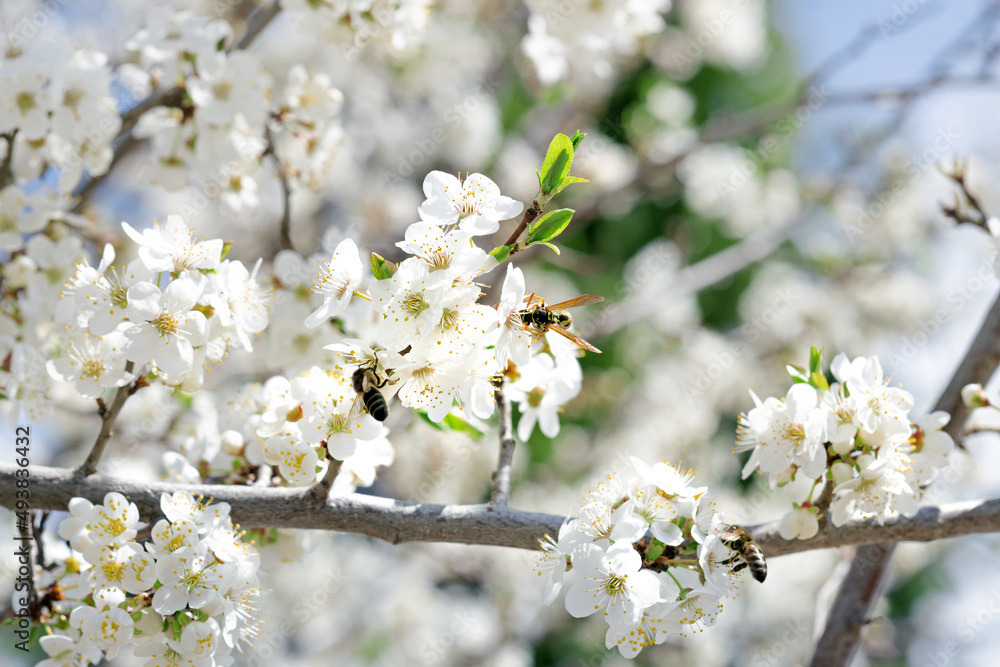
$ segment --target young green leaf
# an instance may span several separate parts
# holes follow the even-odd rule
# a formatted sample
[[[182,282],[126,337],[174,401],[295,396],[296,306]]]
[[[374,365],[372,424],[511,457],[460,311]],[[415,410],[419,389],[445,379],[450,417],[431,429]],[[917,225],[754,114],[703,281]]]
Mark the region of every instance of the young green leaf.
[[[442,420],[442,424],[454,431],[467,434],[474,439],[479,439],[484,433],[460,417],[454,414],[450,413]]]
[[[803,367],[791,364],[786,365],[787,371],[795,383],[808,383],[810,377],[808,372]]]
[[[495,257],[499,263],[503,263],[509,256],[512,250],[513,246],[502,245],[491,250],[489,254]]]
[[[385,259],[377,253],[372,253],[370,259],[370,266],[373,276],[378,280],[387,279],[392,277],[398,268],[393,262]]]
[[[817,348],[815,346],[811,347],[810,356],[809,369],[811,374],[821,372],[822,368],[822,348]]]
[[[818,389],[825,390],[829,390],[829,385],[825,376],[822,372],[812,372],[810,376],[810,384]]]
[[[528,245],[550,241],[563,232],[570,222],[575,212],[573,209],[559,209],[548,212],[541,217],[530,227],[527,239]]]
[[[538,174],[541,192],[546,196],[551,194],[562,182],[568,176],[573,160],[574,149],[572,142],[566,135],[559,133],[554,137],[549,146],[542,167]]]
[[[582,132],[578,129],[571,138],[571,142],[575,151],[579,146],[582,141],[587,135],[587,133]]]
[[[585,183],[590,181],[584,178],[579,177],[567,176],[562,181],[551,193],[551,196],[555,196],[569,185],[576,183]]]

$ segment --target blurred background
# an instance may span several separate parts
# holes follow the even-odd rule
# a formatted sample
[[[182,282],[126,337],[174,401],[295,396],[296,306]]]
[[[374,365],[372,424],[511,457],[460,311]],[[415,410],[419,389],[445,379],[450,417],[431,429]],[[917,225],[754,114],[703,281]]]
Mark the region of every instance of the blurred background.
[[[1000,51],[1000,2],[914,0],[792,3],[746,0],[457,2],[358,2],[353,14],[333,3],[289,0],[248,49],[274,91],[283,90],[294,64],[324,75],[343,93],[342,108],[288,196],[292,245],[305,258],[328,255],[343,237],[393,260],[403,256],[395,244],[416,217],[427,171],[480,172],[496,181],[504,194],[529,204],[538,188],[535,174],[553,133],[587,132],[573,169],[591,183],[566,190],[555,204],[578,211],[559,256],[537,247],[519,256],[529,287],[553,302],[584,293],[602,294],[606,303],[577,314],[577,330],[605,353],[583,357],[584,390],[565,410],[557,439],[536,434],[515,452],[512,507],[561,515],[573,511],[590,485],[634,456],[680,462],[696,470],[730,520],[751,524],[779,518],[802,489],[771,490],[754,479],[740,481],[741,458],[732,454],[737,416],[753,406],[749,393],[782,396],[789,383],[784,365],[806,362],[812,344],[833,355],[878,355],[886,371],[915,395],[917,415],[935,403],[997,290],[995,238],[974,224],[957,225],[940,210],[959,191],[942,170],[966,160],[967,183],[988,212],[1000,210],[997,62]],[[605,647],[602,621],[571,619],[559,601],[545,608],[532,552],[449,545],[390,546],[357,536],[288,532],[264,548],[266,624],[256,646],[237,665],[613,665],[627,662]],[[886,595],[866,633],[857,665],[989,665],[1000,650],[1000,583],[995,536],[900,546]],[[121,220],[140,228],[178,213],[202,236],[234,239],[233,257],[272,273],[284,203],[279,161],[257,151],[213,189],[210,169],[194,169],[190,182],[170,183],[156,167],[156,144],[139,137],[122,148],[106,176],[76,188],[68,205],[91,227],[88,249],[99,257],[99,238],[120,236]],[[161,454],[217,439],[246,382],[324,364],[326,340],[273,324],[278,310],[310,312],[288,289],[275,297],[271,328],[258,338],[253,355],[234,352],[193,397],[152,386],[127,403],[107,472],[161,478]],[[767,583],[728,603],[715,628],[644,650],[634,664],[785,665],[809,661],[817,614],[837,591],[828,583],[847,554],[830,549],[772,559]],[[419,502],[470,503],[487,499],[497,451],[494,423],[480,436],[438,429],[397,409],[389,423],[397,458],[365,492]],[[122,66],[144,64],[131,39],[160,20],[146,2],[4,1],[0,13],[8,38],[40,15],[32,43],[94,48],[107,54],[121,114],[139,101]],[[52,392],[53,414],[38,427],[33,464],[67,465],[80,461],[98,427],[92,406]],[[924,500],[935,504],[1000,492],[996,434],[971,435]],[[255,3],[193,0],[158,4],[229,22],[239,40]],[[31,191],[58,187],[59,173],[49,170],[21,186]],[[3,643],[4,664],[32,664]],[[4,555],[5,593],[16,564]],[[511,231],[510,221],[489,244],[498,245]],[[498,290],[500,273],[484,280]],[[120,246],[119,263],[134,250]]]

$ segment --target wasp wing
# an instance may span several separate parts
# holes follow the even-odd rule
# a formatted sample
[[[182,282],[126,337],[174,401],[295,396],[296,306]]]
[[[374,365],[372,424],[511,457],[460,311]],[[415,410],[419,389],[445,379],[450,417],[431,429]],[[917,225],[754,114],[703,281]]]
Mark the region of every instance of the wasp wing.
[[[555,310],[567,309],[602,302],[605,300],[603,296],[589,294],[585,294],[575,298],[551,305],[546,305],[545,309],[550,311]]]
[[[546,327],[548,331],[552,331],[566,338],[582,348],[599,354],[602,352],[585,340],[573,332],[565,328],[555,324],[551,324]]]

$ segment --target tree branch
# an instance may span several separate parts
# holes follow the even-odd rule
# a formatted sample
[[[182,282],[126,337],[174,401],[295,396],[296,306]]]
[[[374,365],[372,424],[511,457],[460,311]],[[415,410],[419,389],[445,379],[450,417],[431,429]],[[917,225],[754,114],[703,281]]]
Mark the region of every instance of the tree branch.
[[[546,533],[556,535],[564,518],[556,515],[519,511],[487,505],[439,505],[416,503],[358,494],[331,497],[318,507],[309,488],[266,488],[224,485],[191,485],[163,482],[144,482],[95,474],[84,478],[74,477],[71,470],[34,466],[29,468],[33,508],[65,510],[71,497],[85,497],[99,504],[108,492],[117,491],[136,504],[144,517],[158,513],[161,494],[186,491],[232,505],[232,515],[244,528],[271,527],[329,530],[366,535],[392,543],[413,542],[440,542],[503,546],[533,550],[538,548],[538,539]],[[0,505],[11,508],[15,501],[15,465],[0,461]]]
[[[893,544],[869,544],[858,550],[831,611],[826,628],[816,647],[810,667],[839,667],[849,665],[859,646],[861,629],[881,595],[894,548]],[[935,405],[934,409],[947,411],[953,416],[944,430],[957,440],[968,414],[961,398],[961,387],[974,382],[986,384],[1000,363],[1000,295],[997,296],[961,363]],[[888,536],[894,541],[911,540],[925,541],[963,533],[961,527],[970,522],[975,524],[980,513],[996,512],[1000,505],[995,501],[979,501],[972,506],[960,503],[940,508],[927,507],[905,523],[920,525],[919,537],[902,536],[902,524],[898,521],[889,525]],[[845,526],[816,536],[822,539],[850,528]],[[940,519],[949,525],[948,535],[938,533]]]
[[[83,478],[74,478],[72,470],[35,466],[29,468],[33,509],[65,510],[71,497],[83,497],[99,504],[108,492],[117,491],[136,503],[145,518],[159,511],[160,494],[184,491],[231,504],[233,518],[247,528],[274,527],[327,530],[362,534],[392,543],[415,542],[442,542],[500,546],[533,550],[538,549],[538,539],[548,533],[555,536],[566,517],[556,515],[522,511],[488,505],[431,505],[358,494],[331,497],[319,507],[308,488],[284,488],[220,485],[192,485],[170,482],[145,482],[96,474]],[[875,544],[890,541],[929,541],[972,534],[1000,532],[1000,498],[925,507],[915,517],[890,520],[883,527],[874,522],[852,522],[840,527],[833,527],[809,540],[783,540],[778,533],[778,521],[747,527],[767,557],[847,545]],[[0,506],[15,506],[15,465],[0,462]]]
[[[140,385],[137,378],[135,382],[118,388],[112,401],[110,408],[105,408],[103,402],[100,402],[100,412],[102,420],[101,428],[93,447],[85,460],[73,473],[76,477],[84,477],[95,473],[100,460],[111,436],[113,427],[119,413],[128,397],[138,389]],[[127,361],[125,368],[126,373],[131,373],[134,366],[133,361]]]
[[[501,388],[495,391],[495,396],[500,422],[499,431],[500,445],[498,466],[492,477],[494,484],[491,496],[490,507],[506,507],[509,501],[511,478],[511,462],[516,445],[516,441],[513,436],[511,406],[510,401]]]
[[[333,483],[341,468],[343,461],[341,460],[330,458],[328,467],[322,479],[311,487],[310,492],[314,499],[321,502],[325,501],[328,496]]]
[[[541,212],[543,208],[536,199],[528,209],[524,213],[521,220],[518,225],[503,245],[509,246],[517,242],[521,235],[528,226]],[[516,248],[511,250],[512,254],[518,250]]]
[[[78,200],[72,211],[79,211],[94,188],[98,185],[111,173],[118,162],[138,145],[138,140],[132,135],[132,131],[142,115],[154,108],[161,106],[180,107],[184,98],[184,89],[178,86],[156,90],[122,115],[122,124],[114,140],[114,148],[110,164],[104,174],[92,177],[75,193]],[[247,49],[268,25],[281,11],[280,0],[276,0],[266,8],[257,10],[251,17],[244,35],[230,51]]]
[[[290,232],[291,219],[290,198],[291,191],[288,176],[277,154],[273,135],[269,127],[265,127],[265,133],[267,145],[260,158],[270,155],[273,160],[281,189],[282,195],[282,204],[283,208],[279,231],[279,241],[281,249],[294,250],[291,239]]]

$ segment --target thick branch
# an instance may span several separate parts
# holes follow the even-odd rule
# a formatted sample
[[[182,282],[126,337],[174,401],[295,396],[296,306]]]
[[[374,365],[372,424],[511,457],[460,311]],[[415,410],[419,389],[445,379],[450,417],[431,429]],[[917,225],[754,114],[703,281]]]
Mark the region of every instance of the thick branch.
[[[36,509],[65,509],[71,497],[85,497],[98,504],[109,491],[117,491],[136,504],[145,518],[159,512],[160,494],[185,491],[231,505],[233,518],[245,528],[274,527],[329,530],[362,534],[393,543],[412,542],[441,542],[504,546],[527,549],[537,549],[537,540],[545,534],[556,535],[563,520],[561,516],[511,510],[484,504],[447,506],[408,502],[357,494],[331,497],[323,504],[318,504],[308,488],[269,488],[221,485],[189,485],[161,482],[142,482],[99,475],[74,479],[72,471],[45,467],[30,467],[32,505]],[[11,508],[15,502],[15,465],[0,462],[0,505]]]
[[[32,505],[36,509],[65,510],[71,497],[83,497],[99,504],[109,491],[117,491],[136,503],[145,517],[158,511],[160,494],[186,491],[231,504],[233,518],[245,527],[277,527],[328,530],[361,534],[392,542],[447,542],[537,549],[537,540],[545,534],[556,535],[565,517],[485,505],[430,505],[357,494],[333,497],[319,507],[307,488],[265,488],[253,486],[193,485],[162,482],[142,482],[96,475],[75,479],[71,470],[42,467],[30,467]],[[809,540],[783,540],[778,533],[778,521],[748,527],[767,557],[846,545],[859,545],[893,541],[928,541],[964,535],[1000,532],[1000,498],[925,507],[914,518],[889,521],[883,527],[873,522],[857,522],[831,528]],[[15,465],[0,462],[0,506],[13,507],[16,500]]]
[[[831,611],[826,628],[816,647],[811,667],[838,667],[850,663],[859,646],[861,629],[881,594],[894,548],[891,543],[860,548]],[[1000,363],[1000,294],[986,316],[966,355],[938,400],[934,409],[948,411],[953,416],[946,429],[955,438],[959,434],[968,414],[961,398],[961,387],[974,382],[986,384]],[[977,511],[994,512],[998,509],[995,503],[981,501],[977,507],[957,507],[957,514],[952,518],[959,528],[964,522],[975,522]],[[924,520],[929,535],[934,533],[934,525],[940,517],[934,515],[941,512],[946,508],[924,508],[912,521]],[[893,542],[912,538],[900,536],[900,524],[896,523],[891,529],[888,536]],[[829,531],[835,534],[844,528]]]
[[[510,400],[504,393],[502,389],[496,389],[495,396],[500,421],[499,430],[500,446],[497,470],[493,474],[493,480],[494,484],[491,496],[490,505],[494,507],[506,507],[509,499],[511,479],[511,463],[516,444],[513,434],[511,408]]]

